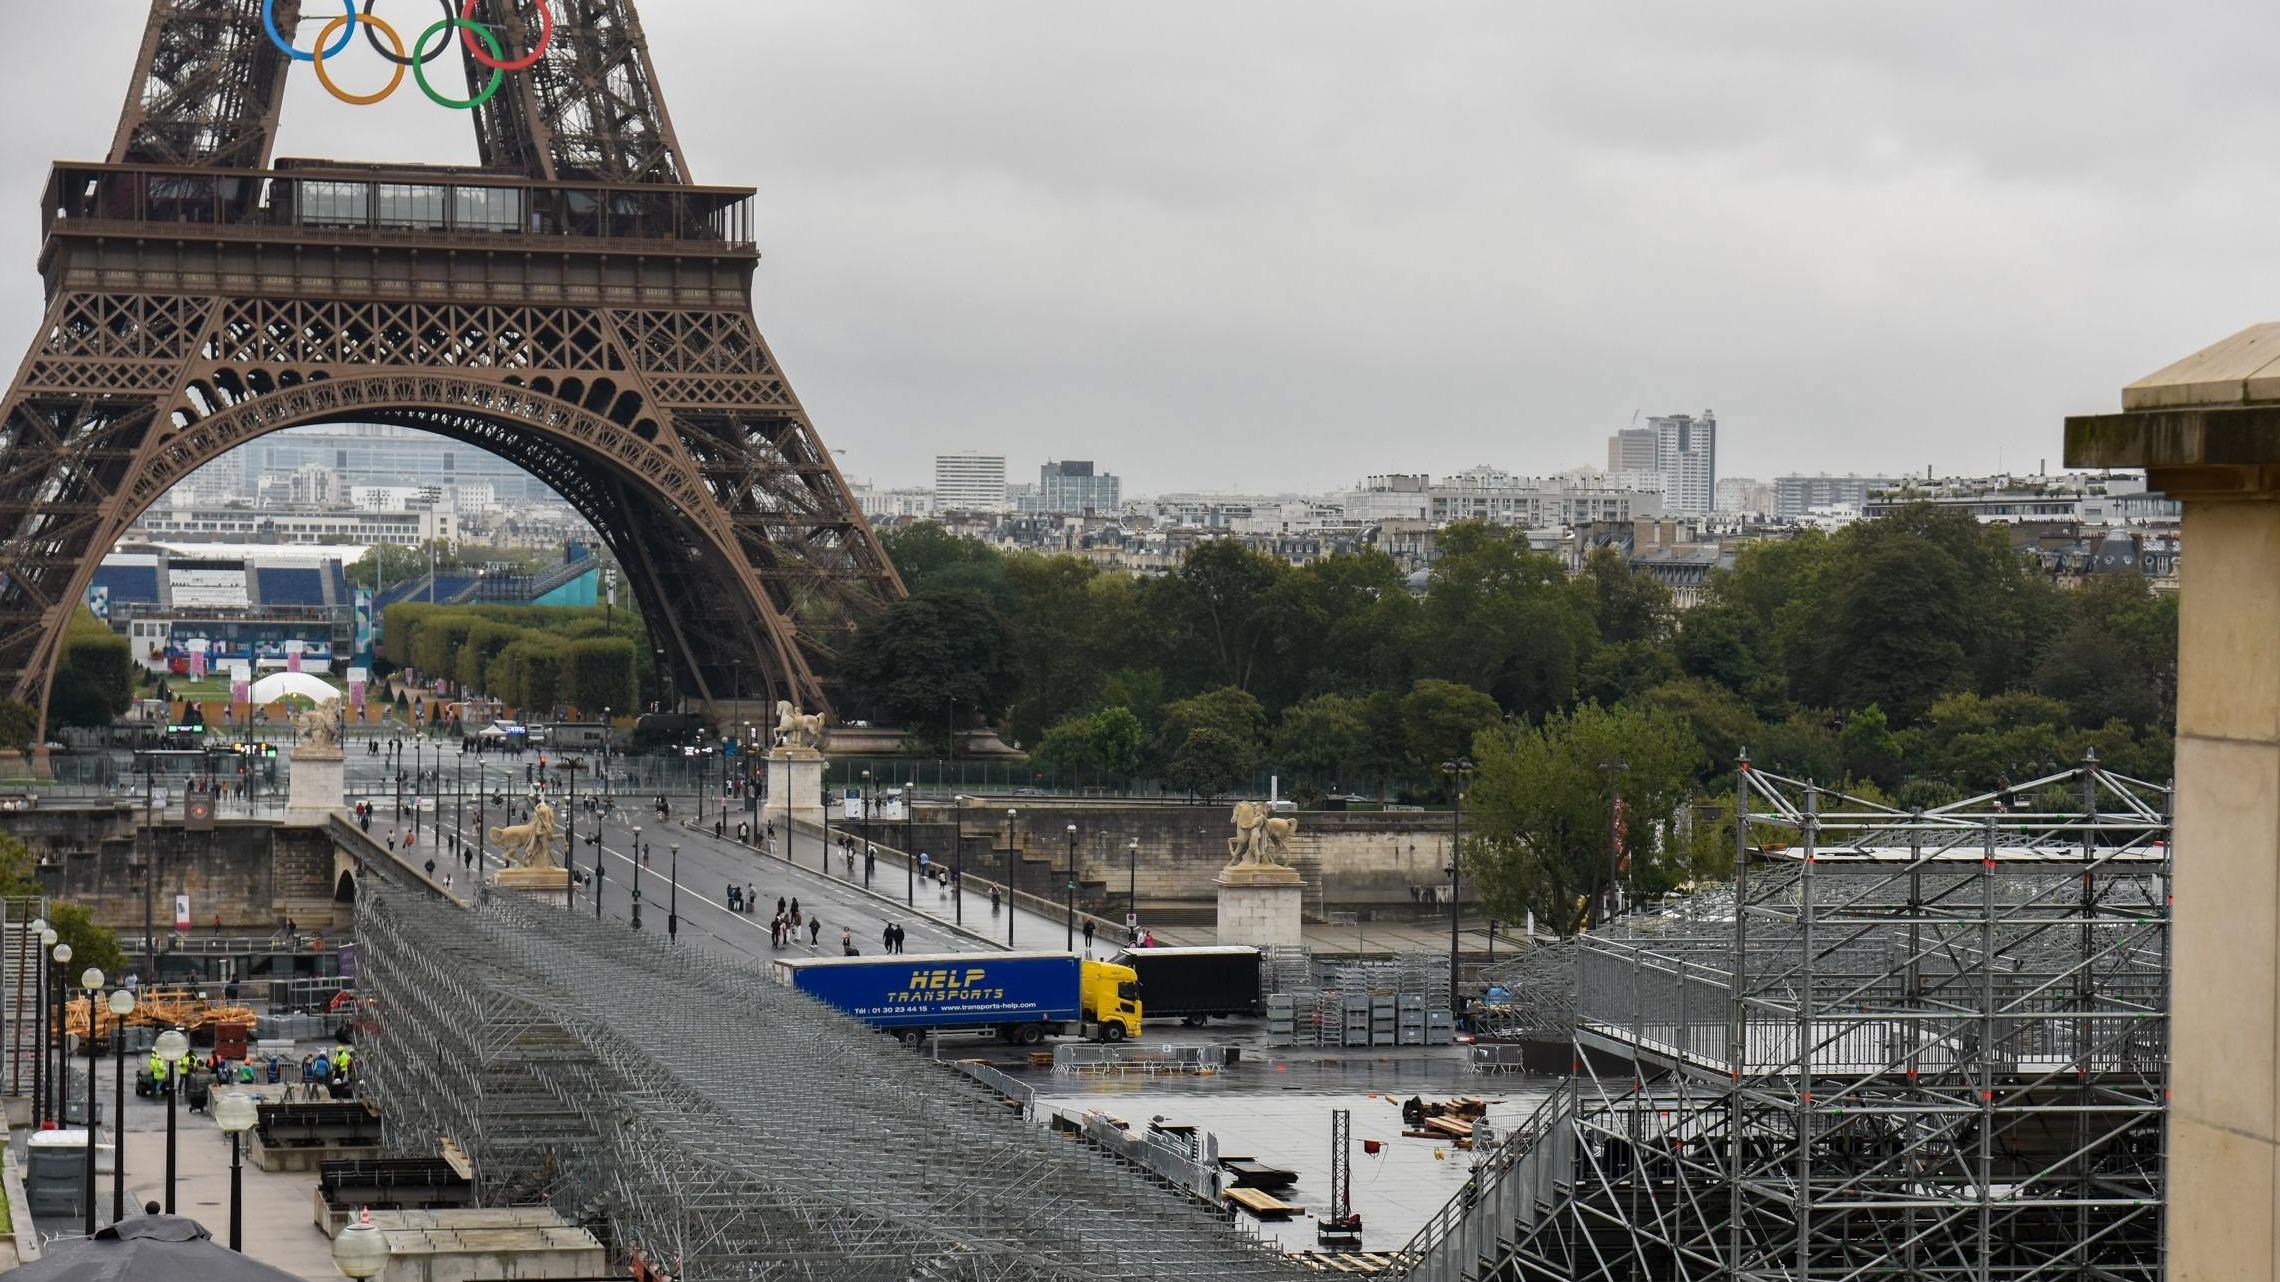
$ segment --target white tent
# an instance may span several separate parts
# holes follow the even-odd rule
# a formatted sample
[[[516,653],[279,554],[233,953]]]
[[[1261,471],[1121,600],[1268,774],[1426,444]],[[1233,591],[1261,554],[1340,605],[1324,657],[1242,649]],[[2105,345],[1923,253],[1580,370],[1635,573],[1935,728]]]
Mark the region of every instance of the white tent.
[[[257,705],[270,703],[289,696],[299,696],[320,704],[340,700],[341,694],[335,687],[318,677],[305,673],[287,673],[270,674],[252,685],[251,702]]]

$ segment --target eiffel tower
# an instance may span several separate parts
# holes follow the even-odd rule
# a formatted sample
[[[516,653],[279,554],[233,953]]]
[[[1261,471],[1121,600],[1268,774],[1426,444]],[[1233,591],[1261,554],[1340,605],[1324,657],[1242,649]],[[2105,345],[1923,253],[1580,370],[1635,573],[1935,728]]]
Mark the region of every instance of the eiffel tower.
[[[196,468],[271,431],[311,424],[388,423],[444,435],[502,456],[552,486],[592,524],[617,558],[681,693],[717,709],[736,698],[780,698],[828,711],[851,629],[904,589],[757,327],[749,296],[758,258],[750,222],[753,189],[695,185],[666,111],[633,0],[474,0],[471,13],[512,64],[537,56],[471,115],[480,166],[375,165],[272,157],[290,60],[266,34],[262,0],[153,0],[133,80],[107,162],[56,164],[43,197],[45,317],[11,386],[0,441],[0,684],[45,714],[58,644],[101,559],[147,508]],[[370,27],[344,62],[375,79],[387,70]],[[277,0],[278,30],[295,31],[299,0]],[[462,49],[472,85],[491,77]]]

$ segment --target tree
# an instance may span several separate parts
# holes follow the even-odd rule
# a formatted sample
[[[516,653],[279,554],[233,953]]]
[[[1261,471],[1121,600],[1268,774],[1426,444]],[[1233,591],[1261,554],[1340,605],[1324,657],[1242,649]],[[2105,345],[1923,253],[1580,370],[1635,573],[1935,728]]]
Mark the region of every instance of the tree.
[[[1478,732],[1497,724],[1502,714],[1495,700],[1480,691],[1461,684],[1430,678],[1417,681],[1399,707],[1405,745],[1410,757],[1430,771],[1439,763],[1467,755]]]
[[[1248,689],[1271,652],[1265,605],[1269,592],[1289,571],[1287,565],[1231,539],[1213,539],[1195,545],[1177,571],[1150,584],[1142,599],[1150,615],[1159,622],[1168,680],[1173,689],[1199,690],[1220,686]]]
[[[7,699],[0,701],[0,750],[31,751],[38,729],[38,714],[36,709],[22,701]]]
[[[50,723],[63,726],[106,727],[133,704],[134,664],[130,644],[83,607],[75,613],[62,641],[49,704]]]
[[[883,534],[880,542],[911,594],[933,591],[972,591],[995,597],[1003,585],[1002,558],[986,544],[956,535],[935,522],[918,522]]]
[[[1252,774],[1248,751],[1231,736],[1209,726],[1201,726],[1190,731],[1173,757],[1166,771],[1166,782],[1176,789],[1209,803],[1249,783]]]
[[[985,600],[971,592],[930,591],[895,603],[858,631],[846,668],[863,704],[884,714],[920,744],[945,745],[954,712],[958,709],[993,720],[1002,713],[1016,685],[1008,660],[1004,624]]]
[[[424,549],[391,544],[377,544],[368,548],[364,554],[345,570],[346,579],[355,587],[377,590],[388,585],[399,585],[424,576],[428,571],[428,552]]]
[[[1504,710],[1530,719],[1567,706],[1573,699],[1582,661],[1598,640],[1590,602],[1594,588],[1571,581],[1559,559],[1530,552],[1523,534],[1475,523],[1450,526],[1439,534],[1441,557],[1434,567],[1418,630],[1424,652],[1421,672],[1489,693]]]
[[[1086,717],[1067,719],[1048,730],[1032,756],[1033,764],[1069,775],[1088,770],[1129,778],[1139,767],[1144,736],[1138,720],[1128,710],[1118,707],[1105,709]]]
[[[589,717],[600,717],[606,708],[620,715],[637,709],[636,647],[630,639],[618,637],[574,641],[566,648],[567,688],[563,696]]]
[[[490,673],[494,660],[526,634],[522,628],[478,618],[469,629],[456,657],[453,673],[460,685],[470,692],[481,692],[496,697],[505,697],[506,692],[498,688]]]
[[[1163,760],[1168,764],[1196,729],[1209,728],[1235,745],[1244,760],[1243,772],[1247,777],[1261,748],[1266,714],[1259,700],[1244,690],[1227,686],[1165,705],[1159,735]]]
[[[48,924],[57,932],[59,943],[71,945],[73,974],[88,967],[100,969],[108,976],[122,976],[127,967],[126,958],[113,931],[98,924],[87,906],[76,902],[57,900],[50,903],[47,915]]]
[[[1616,795],[1623,800],[1629,877],[1645,894],[1668,886],[1686,874],[1682,857],[1664,850],[1657,837],[1687,797],[1699,750],[1678,719],[1656,708],[1581,706],[1571,715],[1553,715],[1537,727],[1483,732],[1472,753],[1479,769],[1469,795],[1474,837],[1463,856],[1493,913],[1511,921],[1533,912],[1539,924],[1566,935],[1591,923],[1615,868],[1613,838]]]
[[[1287,770],[1300,785],[1319,788],[1345,781],[1358,782],[1369,758],[1371,733],[1368,704],[1364,699],[1338,694],[1324,694],[1287,707],[1273,738],[1273,761],[1279,769]]]
[[[1608,643],[1652,642],[1662,640],[1668,629],[1672,605],[1670,590],[1654,578],[1635,572],[1613,548],[1603,546],[1592,551],[1585,560],[1584,575],[1593,590],[1594,613],[1600,639]]]

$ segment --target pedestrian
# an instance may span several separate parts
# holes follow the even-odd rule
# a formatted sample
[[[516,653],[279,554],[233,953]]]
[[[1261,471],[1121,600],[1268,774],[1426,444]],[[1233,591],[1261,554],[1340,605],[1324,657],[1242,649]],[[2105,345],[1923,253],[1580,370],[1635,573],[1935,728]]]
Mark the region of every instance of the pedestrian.
[[[809,928],[811,947],[818,944],[822,925],[818,916],[811,916],[809,920]]]
[[[748,883],[745,888],[743,896],[744,910],[748,915],[755,913],[757,901],[755,887]]]
[[[431,857],[424,865],[426,874],[431,881],[437,868],[435,862]]]
[[[801,918],[801,910],[799,900],[794,896],[790,901],[790,918],[794,925],[798,924]]]
[[[787,910],[786,901],[784,897],[780,896],[776,907],[777,915],[782,916],[786,914]]]
[[[851,928],[843,926],[841,940],[843,955],[857,955],[852,940]]]
[[[889,921],[882,930],[882,950],[891,955],[895,950],[895,938],[896,932],[893,923]]]
[[[1087,955],[1089,958],[1094,941],[1095,933],[1095,922],[1089,918],[1083,923],[1082,930]]]
[[[993,886],[990,893],[990,908],[993,919],[999,916],[1001,905],[1001,892],[999,888]]]
[[[897,955],[905,953],[906,931],[898,922],[894,927],[894,950]]]

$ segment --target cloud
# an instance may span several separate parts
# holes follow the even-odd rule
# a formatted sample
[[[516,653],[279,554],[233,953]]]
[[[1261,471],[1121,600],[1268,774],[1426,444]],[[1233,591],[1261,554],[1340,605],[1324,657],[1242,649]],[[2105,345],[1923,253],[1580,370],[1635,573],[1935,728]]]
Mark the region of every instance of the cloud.
[[[2268,143],[2280,88],[2257,62],[2280,32],[2280,13],[2247,3],[2138,6],[1473,3],[1389,6],[1280,0],[1114,6],[987,0],[938,5],[860,0],[650,0],[643,13],[667,99],[698,178],[757,186],[764,261],[755,300],[770,338],[849,472],[891,483],[925,481],[938,448],[1002,450],[1019,476],[1047,457],[1094,457],[1137,490],[1325,488],[1388,469],[1448,471],[1478,461],[1535,473],[1592,461],[1633,411],[1719,410],[1725,471],[1979,469],[2056,457],[2062,415],[2112,406],[2118,385],[2274,310]],[[17,15],[24,44],[71,54],[20,63],[0,170],[27,216],[0,223],[0,260],[20,265],[0,295],[0,341],[25,342],[39,307],[33,203],[47,159],[103,152],[146,8],[132,0],[94,0]],[[286,154],[472,161],[464,120],[411,95],[366,111],[336,106],[303,74],[289,98]]]

